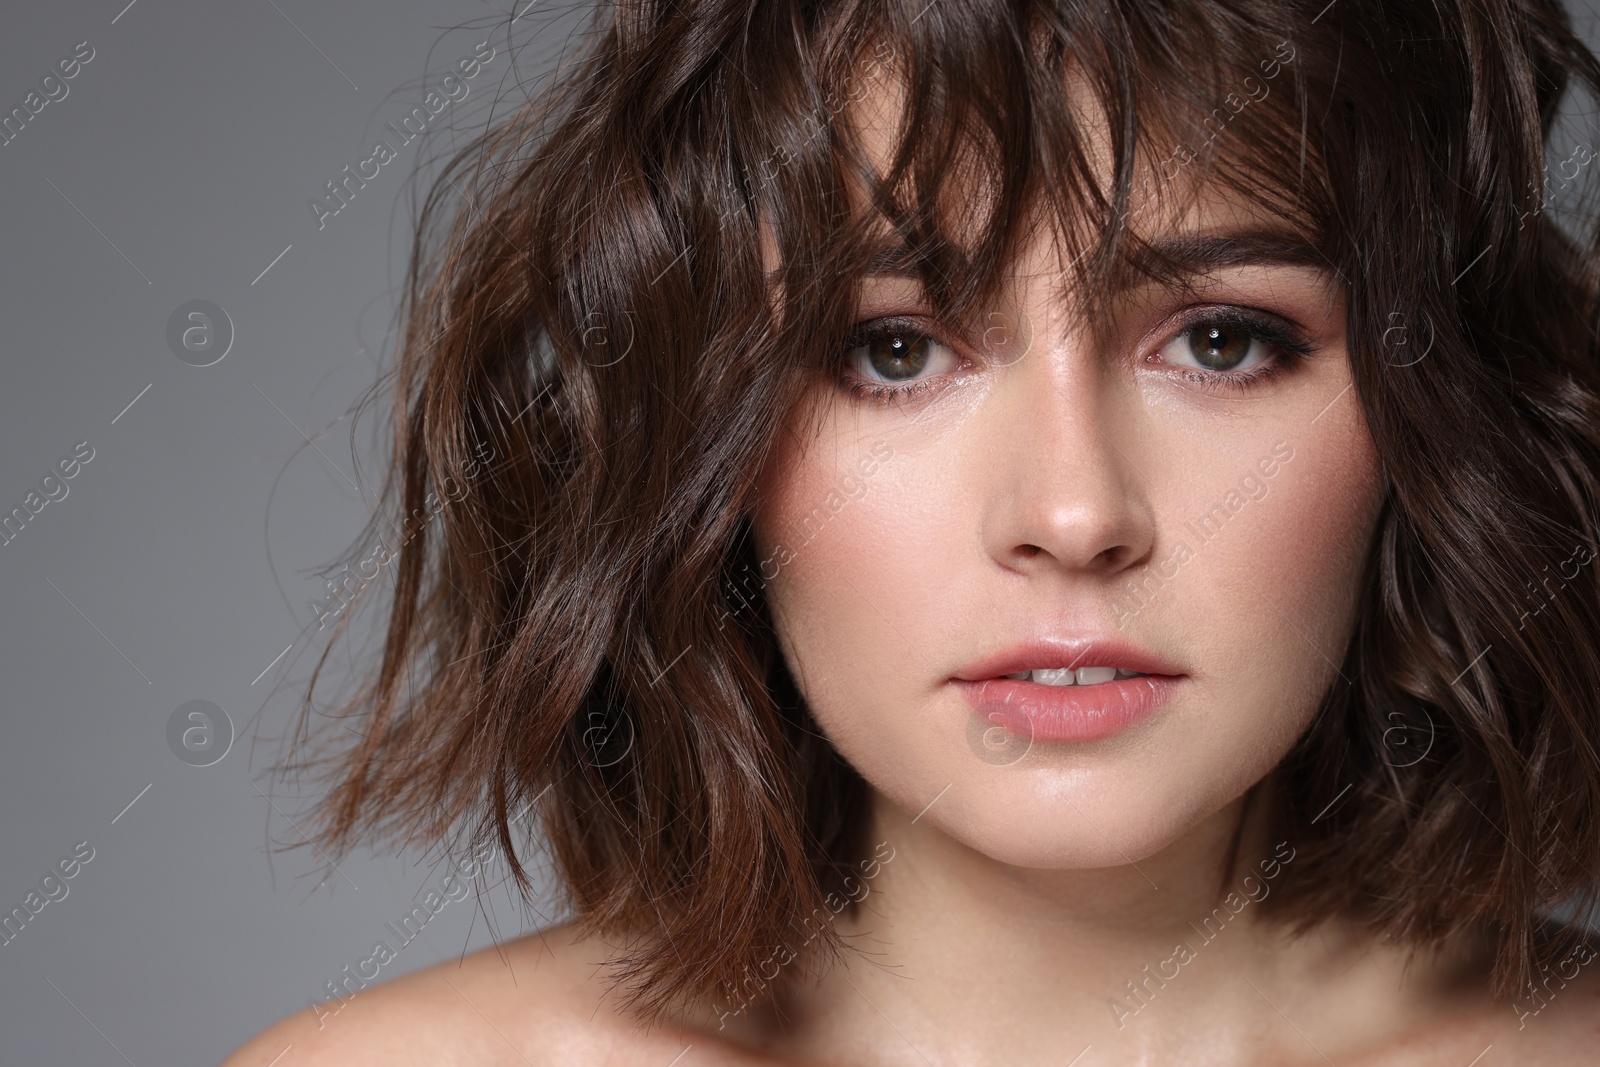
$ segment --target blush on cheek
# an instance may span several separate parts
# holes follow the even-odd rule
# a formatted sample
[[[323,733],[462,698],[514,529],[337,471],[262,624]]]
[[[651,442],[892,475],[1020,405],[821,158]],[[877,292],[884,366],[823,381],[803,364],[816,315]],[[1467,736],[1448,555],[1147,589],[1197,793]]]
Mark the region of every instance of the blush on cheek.
[[[778,455],[762,477],[760,501],[752,518],[752,535],[762,559],[784,545],[788,561],[765,583],[765,594],[786,660],[812,711],[834,741],[852,749],[848,736],[889,707],[901,705],[905,696],[927,687],[932,673],[929,629],[948,613],[933,609],[940,585],[932,576],[951,574],[949,562],[939,558],[951,539],[940,535],[936,516],[948,512],[938,500],[925,499],[930,487],[922,484],[914,461],[883,442],[846,440]]]
[[[792,621],[814,617],[832,627],[849,628],[857,606],[866,598],[888,608],[897,608],[893,577],[897,562],[907,556],[907,546],[898,531],[901,510],[898,492],[881,469],[870,479],[863,479],[842,461],[825,463],[791,462],[772,480],[754,519],[752,531],[758,551],[767,559],[780,544],[788,550],[779,557],[787,560],[771,578],[767,591],[776,611],[781,602]]]
[[[1254,646],[1263,658],[1288,674],[1300,675],[1309,691],[1318,693],[1336,674],[1353,628],[1383,490],[1378,460],[1358,408],[1354,418],[1329,418],[1293,439],[1294,457],[1279,468],[1262,500],[1249,506],[1255,512],[1210,564],[1226,573],[1216,576],[1254,610],[1232,614],[1256,631]]]

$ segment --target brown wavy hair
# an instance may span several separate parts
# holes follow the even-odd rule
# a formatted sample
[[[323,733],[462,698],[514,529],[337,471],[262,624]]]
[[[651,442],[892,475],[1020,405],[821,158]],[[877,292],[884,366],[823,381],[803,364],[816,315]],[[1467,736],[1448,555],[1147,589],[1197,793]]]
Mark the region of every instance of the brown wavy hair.
[[[1592,905],[1600,859],[1600,569],[1592,564],[1600,505],[1600,243],[1578,187],[1557,189],[1544,168],[1564,150],[1557,109],[1572,82],[1600,96],[1600,67],[1556,2],[928,0],[636,0],[600,10],[588,42],[556,81],[455,157],[421,206],[391,390],[394,436],[375,534],[406,525],[379,660],[318,731],[306,696],[295,759],[327,780],[314,835],[333,856],[366,840],[498,840],[526,893],[530,844],[514,830],[531,809],[568,904],[587,930],[622,938],[625,1003],[655,1019],[699,996],[730,998],[861,858],[865,784],[821,736],[788,676],[753,574],[748,523],[756,476],[792,410],[845,347],[857,284],[886,229],[910,251],[932,306],[961,323],[993,303],[1022,244],[1048,225],[1079,255],[1068,289],[1090,307],[1120,270],[1176,278],[1126,224],[1131,198],[1223,182],[1295,223],[1348,288],[1349,360],[1389,484],[1354,639],[1316,719],[1272,780],[1271,817],[1298,857],[1269,906],[1300,924],[1341,913],[1416,946],[1472,925],[1497,935],[1496,993],[1522,987],[1552,949],[1541,916],[1565,902]],[[903,130],[887,172],[870,167],[846,109],[889,78],[903,88]],[[1096,128],[1109,140],[1109,182],[1089,164]],[[825,927],[814,960],[840,948]]]

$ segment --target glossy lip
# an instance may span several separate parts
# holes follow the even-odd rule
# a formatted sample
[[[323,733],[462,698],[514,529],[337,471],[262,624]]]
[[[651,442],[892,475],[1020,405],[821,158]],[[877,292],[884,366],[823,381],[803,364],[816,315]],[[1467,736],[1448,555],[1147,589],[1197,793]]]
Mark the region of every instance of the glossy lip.
[[[1007,648],[958,671],[954,677],[958,680],[976,682],[1001,678],[1005,675],[1031,669],[1053,669],[1104,666],[1117,667],[1145,674],[1179,677],[1181,672],[1149,652],[1119,641],[1087,638],[1031,641]]]
[[[1186,677],[1152,653],[1121,642],[1086,638],[1032,641],[1003,650],[959,671],[950,681],[968,701],[976,714],[1016,736],[1042,742],[1086,742],[1113,736],[1155,714]],[[1091,686],[1052,686],[1002,677],[1022,670],[1112,666],[1138,672],[1149,677],[1116,680]]]

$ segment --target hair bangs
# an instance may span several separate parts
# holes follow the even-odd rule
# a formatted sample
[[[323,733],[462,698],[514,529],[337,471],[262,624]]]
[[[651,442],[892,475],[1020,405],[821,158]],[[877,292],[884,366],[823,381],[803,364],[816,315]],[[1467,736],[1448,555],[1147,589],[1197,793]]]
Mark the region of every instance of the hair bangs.
[[[1332,208],[1319,153],[1305,138],[1306,117],[1290,30],[1259,18],[1184,17],[1170,10],[1083,4],[1023,9],[1000,5],[919,3],[849,8],[810,50],[803,42],[761,53],[795,80],[747,94],[749,112],[733,124],[746,140],[732,148],[751,225],[772,244],[771,285],[782,294],[783,318],[771,327],[793,359],[796,338],[805,338],[802,362],[810,367],[835,361],[850,332],[860,280],[879,271],[915,277],[932,317],[950,327],[980,322],[997,307],[1026,246],[1047,238],[1057,250],[1062,294],[1081,316],[1100,317],[1108,300],[1134,282],[1177,286],[1189,276],[1191,261],[1170,256],[1147,238],[1206,192],[1227,191],[1254,208],[1256,228],[1278,228],[1324,254]]]

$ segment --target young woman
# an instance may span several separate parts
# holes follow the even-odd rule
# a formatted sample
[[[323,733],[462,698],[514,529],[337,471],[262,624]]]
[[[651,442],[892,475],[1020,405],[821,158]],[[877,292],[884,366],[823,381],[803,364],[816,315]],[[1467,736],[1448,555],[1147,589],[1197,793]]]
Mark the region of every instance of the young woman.
[[[1557,119],[1569,91],[1600,91],[1600,68],[1554,0],[813,3],[637,0],[616,6],[562,82],[459,158],[424,211],[399,370],[391,505],[372,533],[401,547],[383,657],[310,762],[330,775],[319,823],[328,853],[374,838],[496,848],[520,881],[543,852],[572,921],[392,982],[353,981],[243,1047],[229,1064],[1590,1064],[1600,1051],[1600,939],[1585,923],[1600,874],[1600,242],[1581,208],[1593,136]]]

